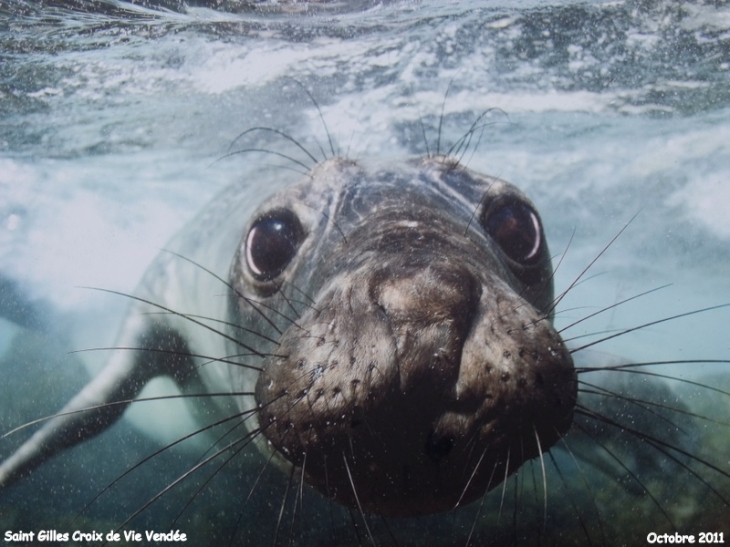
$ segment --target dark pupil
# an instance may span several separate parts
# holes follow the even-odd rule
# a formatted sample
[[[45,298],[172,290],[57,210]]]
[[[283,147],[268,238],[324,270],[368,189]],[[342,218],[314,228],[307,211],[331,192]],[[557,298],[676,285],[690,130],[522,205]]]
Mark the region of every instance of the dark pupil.
[[[284,270],[296,253],[298,235],[295,225],[288,219],[271,217],[258,220],[251,229],[247,238],[246,253],[247,262],[255,277],[260,280],[271,280]]]
[[[487,220],[485,227],[491,236],[511,259],[523,264],[532,262],[540,256],[541,242],[540,224],[536,214],[530,207],[520,202],[506,204],[496,211],[492,212]]]

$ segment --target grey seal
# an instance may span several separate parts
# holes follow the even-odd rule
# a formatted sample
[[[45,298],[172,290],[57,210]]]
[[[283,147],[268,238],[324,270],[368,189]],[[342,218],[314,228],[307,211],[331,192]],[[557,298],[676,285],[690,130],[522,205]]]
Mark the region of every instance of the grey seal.
[[[203,400],[198,412],[240,419],[259,448],[283,467],[299,469],[306,482],[329,498],[366,513],[387,516],[419,516],[444,511],[482,496],[532,458],[541,457],[571,427],[577,396],[576,372],[569,352],[552,325],[553,290],[551,261],[540,216],[526,196],[512,184],[468,170],[451,157],[435,156],[388,163],[332,158],[316,166],[303,180],[271,196],[251,213],[251,199],[232,190],[213,203],[151,266],[140,285],[107,367],[0,467],[0,486],[9,484],[61,450],[90,437],[111,425],[148,382],[158,376],[171,376],[183,390],[232,394]]]

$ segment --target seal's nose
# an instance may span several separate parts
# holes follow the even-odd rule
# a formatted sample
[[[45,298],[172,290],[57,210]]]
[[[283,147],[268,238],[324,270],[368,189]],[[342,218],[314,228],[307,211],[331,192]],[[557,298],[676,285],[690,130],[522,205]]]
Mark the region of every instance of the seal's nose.
[[[282,334],[276,353],[265,360],[256,385],[260,427],[270,446],[291,463],[302,468],[311,486],[346,505],[384,516],[418,516],[447,510],[481,496],[521,465],[554,443],[571,422],[575,389],[573,363],[553,327],[505,281],[505,270],[491,254],[463,238],[453,242],[436,230],[411,221],[399,221],[400,232],[378,222],[376,235],[355,245],[351,237],[327,281],[297,322]]]
[[[465,268],[456,267],[452,264],[434,262],[424,268],[403,268],[395,275],[375,275],[371,290],[372,300],[385,316],[396,342],[396,355],[400,378],[400,388],[403,393],[419,392],[442,399],[451,396],[458,379],[463,345],[471,329],[481,294],[481,286]]]

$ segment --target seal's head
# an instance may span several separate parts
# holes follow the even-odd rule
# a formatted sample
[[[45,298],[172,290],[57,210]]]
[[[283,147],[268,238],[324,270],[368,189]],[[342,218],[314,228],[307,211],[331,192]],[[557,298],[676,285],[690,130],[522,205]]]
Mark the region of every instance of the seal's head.
[[[444,511],[476,499],[532,458],[549,449],[571,425],[576,397],[576,379],[571,357],[551,323],[552,268],[540,218],[531,202],[511,184],[468,171],[449,157],[415,159],[405,164],[372,166],[346,159],[332,159],[316,167],[307,179],[270,198],[254,213],[232,267],[233,307],[261,328],[272,319],[282,333],[274,355],[266,358],[256,384],[259,425],[270,449],[302,470],[307,482],[327,496],[370,513],[394,516],[412,516]],[[279,310],[277,315],[260,313],[263,308]]]

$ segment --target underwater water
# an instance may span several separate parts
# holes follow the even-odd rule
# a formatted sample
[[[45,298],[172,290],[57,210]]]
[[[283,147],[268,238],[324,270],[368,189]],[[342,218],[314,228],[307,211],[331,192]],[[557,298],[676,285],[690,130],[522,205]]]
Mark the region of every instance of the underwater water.
[[[94,2],[0,2],[0,430],[5,431],[58,410],[105,361],[108,351],[77,351],[112,346],[128,300],[92,287],[132,294],[147,266],[170,239],[225,187],[235,183],[255,202],[300,177],[289,161],[268,153],[229,153],[244,148],[268,149],[306,161],[294,144],[272,132],[241,133],[260,125],[288,133],[319,158],[329,154],[329,136],[339,154],[355,158],[408,156],[448,151],[475,123],[482,125],[460,159],[471,169],[508,180],[526,191],[541,212],[556,267],[556,294],[570,288],[555,314],[558,328],[645,291],[664,287],[570,327],[563,336],[575,347],[647,323],[730,302],[730,7],[718,2],[611,1],[439,2],[434,0],[347,4],[181,6],[174,3],[141,5],[101,0]],[[501,487],[464,509],[421,519],[363,519],[307,489],[287,489],[288,478],[251,451],[206,480],[218,466],[171,489],[125,525],[125,529],[185,532],[188,544],[405,545],[466,545],[473,527],[472,544],[646,544],[647,533],[722,533],[730,542],[730,394],[727,364],[698,362],[730,359],[729,308],[719,308],[651,325],[597,344],[593,349],[635,361],[686,361],[646,369],[675,379],[626,373],[636,394],[681,412],[643,404],[609,410],[627,418],[626,428],[655,427],[677,451],[633,438],[625,429],[593,424],[604,449],[580,435],[551,451],[544,489],[540,460],[529,463]],[[187,422],[184,407],[168,403],[150,407],[134,406],[123,421],[97,438],[63,454],[0,495],[0,530],[110,531],[203,457],[197,448],[169,450],[130,473],[85,509],[86,504],[133,464],[179,436]],[[26,434],[24,430],[0,440],[0,456],[5,457]],[[607,245],[607,249],[574,287],[573,283]]]

